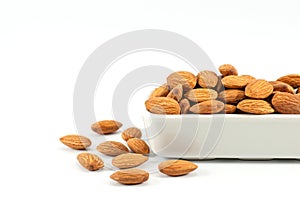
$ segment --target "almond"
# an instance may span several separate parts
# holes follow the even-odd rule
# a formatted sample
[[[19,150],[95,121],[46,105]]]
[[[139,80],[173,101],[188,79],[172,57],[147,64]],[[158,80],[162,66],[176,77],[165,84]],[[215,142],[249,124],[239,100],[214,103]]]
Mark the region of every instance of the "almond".
[[[81,153],[77,155],[77,159],[78,161],[82,166],[88,170],[93,171],[99,170],[100,169],[104,167],[104,163],[101,158],[94,154],[92,154],[85,152],[87,153]]]
[[[264,99],[271,95],[273,91],[273,86],[268,81],[260,79],[250,82],[246,87],[245,90],[245,95],[251,98],[258,99]]]
[[[193,171],[199,167],[195,164],[191,162],[183,160],[168,160],[159,164],[158,167],[159,171],[169,176],[178,176],[185,175]]]
[[[150,149],[146,142],[144,140],[137,138],[132,138],[127,141],[127,144],[132,151],[136,153],[143,154],[148,154],[150,153]]]
[[[193,89],[188,91],[184,96],[188,99],[194,102],[201,102],[209,100],[213,100],[217,98],[218,97],[218,93],[214,90],[212,89],[196,88],[198,89]]]
[[[142,164],[148,160],[148,157],[141,154],[129,153],[125,153],[127,154],[123,154],[116,156],[117,157],[113,158],[112,163],[114,166],[120,168],[120,169],[124,169],[136,167]]]
[[[179,103],[181,109],[179,110],[181,110],[181,114],[187,114],[189,112],[190,106],[190,101],[189,103],[188,99],[182,99]]]
[[[171,98],[165,97],[154,97],[149,99],[145,102],[145,104],[146,108],[149,112],[157,114],[180,114],[180,107],[178,102]]]
[[[300,94],[300,87],[298,87],[297,92],[297,94]]]
[[[132,138],[141,138],[142,134],[141,130],[135,127],[131,127],[122,132],[122,135],[121,135],[123,139],[124,140],[126,141]]]
[[[280,113],[285,114],[300,114],[300,96],[284,92],[279,92],[275,94],[272,99],[272,104],[276,110],[277,111]]]
[[[206,101],[193,105],[190,109],[190,110],[192,113],[201,114],[210,114],[217,113],[221,112],[224,108],[224,103],[221,102],[216,100],[208,100],[210,101]]]
[[[270,81],[268,82],[272,85],[274,89],[273,88],[273,93],[280,92],[287,92],[293,94],[295,93],[293,87],[286,83],[279,81]]]
[[[139,184],[140,184],[148,180],[149,178],[149,173],[143,170],[137,169],[128,169],[124,170],[121,170],[114,173],[110,176],[110,178],[122,184],[130,185]]]
[[[290,74],[279,78],[277,81],[280,81],[288,84],[294,88],[300,87],[300,74]]]
[[[84,150],[89,147],[90,147],[92,143],[90,139],[84,136],[75,134],[70,134],[72,135],[67,135],[63,137],[60,138],[60,141],[65,145],[73,149],[78,150]]]
[[[219,72],[223,75],[222,76],[226,77],[224,76],[234,75],[238,75],[238,72],[235,67],[230,64],[223,64],[225,65],[221,65],[219,68]]]
[[[224,91],[223,91],[219,93],[218,98],[218,99],[223,101],[229,104],[237,104],[237,103],[245,98],[245,92],[241,90],[235,89],[229,89]]]
[[[272,108],[271,104],[266,101],[262,100],[258,100],[246,99],[239,102],[239,104],[237,106],[238,109],[244,112],[254,114],[269,114],[274,113],[274,109]]]
[[[216,86],[218,83],[219,79],[216,73],[215,73],[211,71],[206,71],[208,70],[199,72],[198,77],[197,75],[198,79],[198,83],[201,87],[206,88],[212,88],[216,87]]]
[[[167,96],[167,97],[172,98],[179,102],[181,100],[183,93],[183,88],[181,84],[178,85],[171,90]]]
[[[169,91],[169,90],[166,84],[165,84],[157,88],[155,88],[155,90],[151,93],[150,97],[166,97],[168,95]]]
[[[100,153],[111,156],[116,156],[124,153],[128,153],[129,151],[127,147],[121,143],[120,142],[112,141],[107,141],[98,145],[96,148]]]
[[[181,84],[182,85],[184,90],[187,90],[192,89],[196,86],[197,80],[196,76],[193,74],[189,72],[185,71],[180,71],[170,74],[167,78],[167,84],[170,89],[172,89],[178,85],[179,84]]]
[[[91,125],[91,129],[95,132],[99,134],[110,134],[116,132],[121,126],[122,128],[122,123],[119,122],[114,120],[102,120],[104,121],[99,121]]]
[[[231,114],[233,114],[236,110],[236,106],[234,105],[229,104],[225,104],[223,112],[220,113]]]
[[[255,80],[255,78],[249,75],[243,75],[239,76],[233,75],[229,75],[231,76],[227,76],[223,78],[222,79],[222,83],[224,86],[224,87],[232,89],[241,89],[245,87],[248,83],[254,80]]]
[[[222,83],[222,77],[220,76],[218,76],[218,83],[214,89],[215,91],[220,92],[225,90],[224,85]]]

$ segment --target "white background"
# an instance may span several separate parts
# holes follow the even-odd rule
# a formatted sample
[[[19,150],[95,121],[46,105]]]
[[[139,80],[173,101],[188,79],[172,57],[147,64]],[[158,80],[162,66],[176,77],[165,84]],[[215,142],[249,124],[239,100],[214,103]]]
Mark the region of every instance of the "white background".
[[[108,169],[96,172],[87,172],[78,165],[76,159],[77,152],[65,148],[59,141],[59,137],[71,133],[76,133],[76,127],[73,122],[72,97],[77,76],[85,60],[96,48],[109,39],[126,32],[140,29],[151,28],[173,31],[190,38],[201,46],[217,66],[227,62],[236,66],[241,74],[250,74],[271,80],[288,73],[299,73],[300,62],[299,58],[300,36],[300,4],[298,0],[272,1],[215,1],[136,0],[120,1],[65,1],[61,0],[43,1],[38,0],[18,1],[13,0],[7,1],[1,0],[0,5],[0,68],[1,104],[0,108],[1,122],[1,166],[0,170],[1,200],[102,200],[107,199],[132,200],[137,199],[156,200],[160,199],[179,200],[192,198],[202,200],[297,200],[299,195],[300,166],[298,161],[253,162],[233,161],[208,161],[196,162],[199,166],[197,171],[185,177],[169,178],[157,173],[152,175],[147,183],[139,186],[121,186],[110,180],[109,175],[113,172]],[[148,64],[180,65],[171,58],[163,60],[164,56],[150,55],[146,61],[154,61]],[[96,101],[95,110],[98,119],[111,117],[109,109]],[[111,90],[107,83],[103,89],[94,96],[99,100],[99,93],[106,94]],[[138,55],[122,63],[128,65],[139,60]],[[137,110],[132,109],[132,114],[141,115]],[[138,118],[133,121],[139,122]]]

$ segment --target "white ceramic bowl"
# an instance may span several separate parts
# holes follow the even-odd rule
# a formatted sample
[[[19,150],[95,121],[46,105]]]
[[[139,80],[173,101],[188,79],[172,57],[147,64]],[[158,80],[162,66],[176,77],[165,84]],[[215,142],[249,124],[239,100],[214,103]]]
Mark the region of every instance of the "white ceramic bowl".
[[[183,115],[160,115],[147,113],[144,118],[147,137],[151,148],[154,153],[163,157],[177,158],[196,159],[230,158],[249,159],[273,159],[277,158],[300,159],[300,115],[285,115],[281,114],[263,115],[230,114],[204,115],[195,115],[191,114]]]

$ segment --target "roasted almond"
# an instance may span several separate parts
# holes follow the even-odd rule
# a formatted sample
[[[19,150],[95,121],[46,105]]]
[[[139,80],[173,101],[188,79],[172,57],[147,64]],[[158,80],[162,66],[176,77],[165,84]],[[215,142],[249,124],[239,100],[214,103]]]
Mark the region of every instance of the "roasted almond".
[[[146,142],[144,140],[137,138],[132,138],[128,140],[127,139],[127,144],[132,151],[139,154],[148,154],[150,153],[150,149]]]
[[[110,176],[110,178],[122,184],[131,185],[140,184],[148,180],[149,178],[149,173],[143,170],[137,169],[127,169],[125,170],[121,170],[114,173]]]
[[[273,86],[268,81],[260,79],[250,82],[246,87],[245,90],[245,95],[251,98],[258,99],[262,99],[266,98],[272,94],[273,90]]]
[[[141,130],[135,127],[131,127],[122,132],[122,135],[121,135],[124,140],[126,141],[132,138],[141,138],[142,134]]]
[[[150,98],[153,97],[166,97],[169,93],[170,92],[166,84],[163,85],[159,87],[154,89],[155,90],[151,93]]]
[[[190,109],[190,110],[192,113],[201,114],[210,114],[217,113],[221,112],[224,108],[224,103],[216,100],[208,100],[210,101],[206,101],[193,105]]]
[[[179,71],[171,74],[167,77],[167,84],[170,89],[172,89],[178,85],[179,84],[181,84],[184,90],[186,90],[193,89],[196,85],[197,81],[197,77],[193,74],[189,72],[185,71]]]
[[[116,156],[121,154],[128,153],[129,151],[127,147],[121,143],[120,142],[112,141],[107,141],[98,145],[96,148],[100,153],[111,156]]]
[[[229,104],[225,104],[223,112],[220,113],[231,114],[233,114],[236,110],[236,106],[234,105]]]
[[[223,75],[222,76],[226,77],[224,76],[234,75],[238,75],[238,72],[235,67],[230,64],[223,64],[225,65],[221,65],[219,68],[219,72]]]
[[[203,71],[199,72],[198,77],[197,75],[198,79],[198,83],[201,87],[206,88],[212,88],[216,87],[216,86],[218,83],[219,79],[216,73],[213,73],[215,72],[204,70],[206,71]]]
[[[131,153],[125,153],[127,154],[123,154],[116,156],[117,157],[113,158],[112,163],[115,167],[117,167],[121,169],[124,169],[136,167],[142,164],[148,160],[148,157],[141,154]]]
[[[148,99],[145,103],[146,108],[149,112],[157,114],[180,114],[180,108],[179,103],[175,100],[171,98],[165,97],[155,97]]]
[[[183,93],[183,89],[181,84],[178,85],[171,90],[167,96],[167,97],[172,98],[179,102],[181,100]]]
[[[285,114],[300,114],[300,96],[284,92],[279,92],[275,94],[272,99],[272,104],[276,110],[277,111],[280,113]]]
[[[91,125],[91,129],[95,132],[99,134],[110,134],[116,132],[121,126],[122,128],[122,123],[119,122],[114,120],[102,120],[104,121],[99,121]]]
[[[269,82],[273,87],[273,93],[280,92],[287,92],[293,94],[295,93],[294,88],[288,84],[280,81],[269,81]]]
[[[188,99],[184,98],[186,99],[182,99],[179,103],[181,110],[181,114],[187,114],[189,112],[190,106],[190,101],[189,103]]]
[[[218,98],[218,99],[223,101],[229,104],[237,104],[237,103],[245,98],[245,92],[241,90],[235,89],[229,89],[224,91],[223,91],[219,93]]]
[[[60,138],[60,141],[65,145],[73,149],[78,150],[84,150],[89,147],[90,147],[92,143],[90,139],[84,136],[75,134],[70,134],[72,135],[67,135],[63,137]]]
[[[218,97],[218,93],[214,90],[212,89],[200,88],[196,88],[198,89],[193,89],[188,91],[184,96],[191,101],[196,102],[201,102],[209,100],[213,100],[217,98]]]
[[[215,91],[220,92],[225,90],[224,85],[222,83],[222,76],[218,76],[218,83],[214,89]]]
[[[197,169],[198,167],[197,165],[191,162],[184,160],[168,160],[159,164],[158,167],[159,171],[169,176],[178,176],[185,175]]]
[[[104,163],[100,157],[94,154],[89,153],[85,152],[87,153],[81,153],[77,155],[77,159],[80,164],[85,168],[90,171],[95,171],[100,169],[104,167]]]
[[[243,75],[239,76],[233,75],[229,75],[231,76],[227,76],[223,78],[222,79],[222,83],[224,86],[225,87],[231,89],[240,89],[244,88],[247,84],[254,80],[255,80],[255,78],[249,75]]]
[[[279,78],[277,81],[280,81],[288,84],[294,88],[300,87],[300,74],[290,74]]]
[[[275,112],[270,103],[266,102],[268,101],[261,100],[245,99],[238,103],[237,108],[242,111],[247,113],[254,114],[259,114],[257,115],[264,114],[270,114]]]

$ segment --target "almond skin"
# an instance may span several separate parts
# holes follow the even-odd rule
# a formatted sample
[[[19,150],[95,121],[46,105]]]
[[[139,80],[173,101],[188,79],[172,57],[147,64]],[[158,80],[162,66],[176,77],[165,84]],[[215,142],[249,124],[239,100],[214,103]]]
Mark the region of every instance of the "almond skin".
[[[107,141],[98,145],[96,148],[100,153],[111,156],[116,156],[121,154],[128,153],[129,151],[127,147],[121,143],[120,142],[112,141]]]
[[[279,92],[275,94],[272,99],[272,104],[275,109],[280,113],[285,114],[300,114],[300,96],[284,92]]]
[[[178,85],[179,84],[181,84],[184,90],[188,90],[193,89],[196,85],[197,81],[197,77],[193,74],[189,72],[185,71],[179,71],[171,74],[167,77],[167,84],[170,89],[172,89]]]
[[[214,90],[212,89],[196,88],[198,89],[193,89],[188,91],[184,96],[191,101],[196,102],[201,102],[209,100],[213,100],[217,98],[218,97],[218,93]]]
[[[175,100],[171,98],[165,97],[155,97],[148,99],[145,103],[146,108],[149,112],[157,114],[180,114],[180,108],[179,103]]]
[[[290,74],[279,78],[279,79],[276,80],[279,81],[280,81],[288,84],[294,88],[300,87],[300,74]]]
[[[117,167],[121,169],[126,169],[136,167],[142,164],[148,160],[148,157],[141,154],[131,153],[125,153],[127,154],[123,154],[116,156],[117,157],[113,158],[112,163],[115,167]]]
[[[171,90],[167,96],[167,97],[172,98],[179,102],[181,100],[183,93],[183,88],[181,84],[178,85]]]
[[[135,153],[142,154],[148,154],[150,153],[150,149],[146,142],[144,140],[137,138],[132,138],[128,140],[127,139],[127,144],[131,150]]]
[[[238,72],[235,67],[230,64],[223,64],[225,65],[221,65],[219,68],[219,71],[222,75],[223,77],[231,75],[238,75]]]
[[[101,158],[94,154],[92,154],[85,152],[86,153],[81,153],[77,155],[77,159],[80,164],[85,168],[90,171],[95,171],[100,169],[104,167],[104,163]]]
[[[99,134],[110,134],[115,132],[120,128],[122,127],[122,123],[119,122],[114,120],[102,120],[104,121],[99,121],[91,125],[91,129],[95,132]]]
[[[227,76],[223,78],[222,79],[222,83],[224,86],[225,87],[231,89],[242,89],[249,83],[254,80],[255,80],[255,78],[249,75],[243,75],[239,76],[233,75],[229,75],[231,76]]]
[[[181,110],[181,114],[187,114],[189,112],[190,106],[190,101],[189,103],[188,99],[182,99],[179,103]]]
[[[127,169],[125,170],[121,170],[114,173],[110,176],[110,178],[122,184],[129,185],[141,184],[149,179],[149,173],[143,170],[137,169]]]
[[[191,112],[197,114],[212,114],[221,112],[224,108],[224,103],[216,100],[208,100],[210,101],[206,101],[193,105],[190,109]]]
[[[166,84],[163,85],[157,88],[151,93],[150,98],[153,97],[166,97],[169,93],[170,92]]]
[[[121,137],[124,138],[122,139],[126,141],[132,138],[141,138],[142,134],[141,130],[135,127],[131,127],[129,128],[124,131],[123,130]]]
[[[273,87],[273,93],[280,92],[287,92],[292,94],[296,93],[294,91],[294,88],[288,84],[280,81],[269,81],[269,82]]]
[[[60,141],[65,145],[73,149],[78,150],[84,150],[89,147],[90,147],[92,143],[90,139],[84,136],[75,134],[70,134],[72,135],[67,135],[63,137],[60,138]]]
[[[265,80],[259,79],[251,82],[246,86],[245,91],[245,95],[251,98],[258,99],[264,99],[271,95],[273,92],[273,88],[272,84]]]
[[[241,90],[235,89],[229,89],[224,91],[223,91],[219,93],[218,98],[218,99],[223,101],[229,104],[237,104],[237,103],[245,98],[245,92]]]
[[[208,70],[199,72],[198,77],[197,75],[198,79],[198,83],[201,87],[206,88],[212,88],[216,87],[216,86],[218,83],[219,79],[216,73],[215,73],[211,71],[206,71]]]
[[[244,112],[252,114],[259,114],[257,115],[264,114],[270,114],[275,112],[270,103],[267,102],[263,100],[256,100],[250,99],[246,99],[239,102],[239,104],[237,106],[238,109]]]
[[[168,160],[159,164],[158,167],[159,171],[169,176],[180,176],[185,175],[197,169],[198,167],[197,165],[191,162],[183,160]]]

